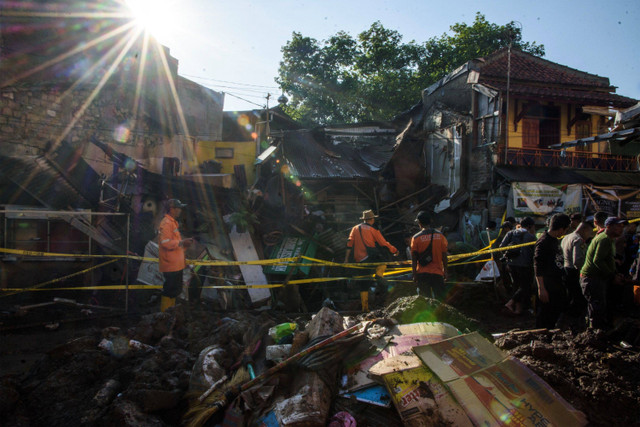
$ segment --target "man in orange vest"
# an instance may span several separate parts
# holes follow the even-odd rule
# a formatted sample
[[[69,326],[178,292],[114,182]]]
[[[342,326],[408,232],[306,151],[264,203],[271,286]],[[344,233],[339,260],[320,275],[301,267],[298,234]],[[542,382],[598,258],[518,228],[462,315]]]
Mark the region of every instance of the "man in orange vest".
[[[357,263],[380,262],[384,259],[372,259],[369,255],[369,251],[376,247],[376,243],[387,248],[394,255],[398,254],[398,250],[385,239],[380,231],[373,226],[377,217],[372,210],[367,210],[363,212],[361,219],[364,221],[351,229],[347,243],[347,249],[345,257],[345,263],[348,263],[353,250],[354,259]],[[368,290],[363,290],[362,287],[368,288],[370,284],[368,281],[364,281],[360,292],[363,311],[368,311]],[[382,265],[376,268],[376,275],[381,276],[384,272],[386,266]]]
[[[159,270],[163,275],[165,280],[163,286],[161,301],[161,311],[163,312],[167,309],[174,306],[176,298],[181,293],[183,282],[183,271],[186,267],[184,250],[192,245],[194,240],[192,238],[182,239],[179,229],[179,225],[177,220],[180,216],[185,205],[179,199],[171,199],[167,202],[168,210],[161,222],[159,228]]]
[[[420,232],[414,235],[411,240],[411,247],[413,280],[417,284],[421,294],[443,300],[446,295],[445,281],[447,277],[447,257],[448,243],[446,237],[437,230],[430,228],[431,220],[430,216],[427,212],[421,211],[417,214],[416,220],[421,228]]]

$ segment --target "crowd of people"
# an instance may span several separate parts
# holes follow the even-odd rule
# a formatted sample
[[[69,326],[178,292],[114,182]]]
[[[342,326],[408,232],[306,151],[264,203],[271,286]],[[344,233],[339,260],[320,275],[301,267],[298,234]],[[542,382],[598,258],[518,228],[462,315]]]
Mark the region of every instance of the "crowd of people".
[[[518,316],[535,313],[536,327],[552,329],[563,325],[578,330],[587,328],[610,329],[615,314],[632,307],[634,303],[633,286],[640,285],[638,278],[638,243],[637,224],[599,211],[591,217],[584,218],[580,215],[554,214],[547,219],[547,228],[536,233],[535,221],[530,217],[525,217],[519,222],[512,218],[507,218],[493,247],[513,248],[502,251],[501,264],[505,286],[513,291],[513,295],[504,306],[503,313],[509,316]]]

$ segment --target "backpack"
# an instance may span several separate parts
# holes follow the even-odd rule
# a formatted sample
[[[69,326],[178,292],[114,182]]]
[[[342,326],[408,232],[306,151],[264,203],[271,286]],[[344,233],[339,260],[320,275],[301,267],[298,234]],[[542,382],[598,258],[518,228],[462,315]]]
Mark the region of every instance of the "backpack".
[[[519,257],[521,253],[522,248],[518,247],[520,248],[515,248],[507,250],[504,254],[504,258],[508,261],[512,261]],[[525,232],[517,232],[513,231],[512,234],[511,239],[508,246],[517,245],[523,243],[524,237]]]

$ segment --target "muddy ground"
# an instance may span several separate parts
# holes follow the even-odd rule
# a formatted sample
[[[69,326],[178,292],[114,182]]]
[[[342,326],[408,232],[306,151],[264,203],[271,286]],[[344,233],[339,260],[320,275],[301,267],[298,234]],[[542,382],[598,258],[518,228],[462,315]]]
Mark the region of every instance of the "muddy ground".
[[[185,303],[165,313],[107,313],[69,305],[47,307],[17,316],[15,312],[3,311],[0,357],[0,419],[5,426],[173,426],[184,425],[183,417],[188,407],[188,394],[194,364],[202,349],[216,344],[226,350],[225,356],[220,362],[226,370],[255,349],[255,336],[263,337],[260,348],[252,357],[255,370],[260,372],[268,366],[264,358],[264,346],[270,343],[265,333],[269,326],[291,321],[304,327],[311,314],[290,314],[274,311],[216,311],[206,303]],[[439,321],[452,324],[462,331],[478,330],[501,348],[522,361],[577,409],[583,411],[592,426],[640,425],[640,364],[637,310],[619,321],[617,330],[606,334],[600,330],[573,333],[569,330],[526,332],[534,328],[533,316],[505,317],[499,313],[503,302],[498,298],[490,284],[460,285],[451,293],[450,305],[442,306],[424,297],[408,296],[392,301],[369,313],[348,316],[352,324],[364,318],[387,317],[406,323],[422,321]],[[394,409],[381,408],[341,398],[334,398],[332,413],[347,409],[360,425],[402,425]],[[278,386],[282,387],[299,367],[283,373]],[[209,418],[209,425],[222,422],[221,412]],[[130,340],[141,344],[131,348]],[[624,349],[622,341],[632,346]],[[256,403],[256,414],[262,408]]]

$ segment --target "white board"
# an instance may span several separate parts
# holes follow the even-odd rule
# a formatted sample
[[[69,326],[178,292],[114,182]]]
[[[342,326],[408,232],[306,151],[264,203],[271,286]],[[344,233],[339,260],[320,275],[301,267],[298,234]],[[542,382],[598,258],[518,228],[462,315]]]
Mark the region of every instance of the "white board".
[[[229,235],[232,244],[235,256],[237,261],[252,261],[259,260],[259,258],[250,235],[248,232],[238,233],[234,225]],[[246,285],[261,285],[268,284],[261,265],[240,265],[240,269]],[[266,306],[271,298],[270,290],[266,288],[250,288],[248,291],[251,301],[254,304],[261,302]]]

